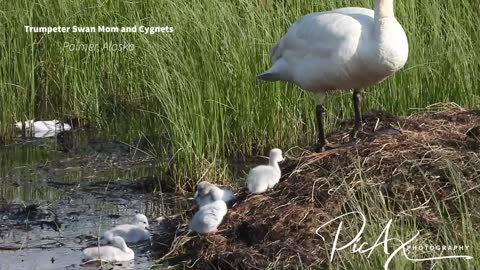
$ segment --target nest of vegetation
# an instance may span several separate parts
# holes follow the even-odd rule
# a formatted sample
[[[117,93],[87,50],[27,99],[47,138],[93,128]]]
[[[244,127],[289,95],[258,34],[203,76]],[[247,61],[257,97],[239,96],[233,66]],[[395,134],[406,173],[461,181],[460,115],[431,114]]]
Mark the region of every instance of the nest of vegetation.
[[[347,201],[362,185],[378,186],[386,200],[402,206],[428,204],[433,192],[437,198],[448,199],[454,192],[447,175],[453,163],[466,180],[464,190],[478,192],[478,181],[480,173],[480,110],[466,110],[453,104],[430,106],[420,113],[400,118],[384,112],[371,112],[364,117],[366,135],[356,144],[349,142],[349,133],[353,123],[345,123],[329,137],[331,143],[338,144],[337,148],[320,153],[316,153],[306,150],[292,150],[287,153],[288,159],[282,166],[283,177],[273,191],[258,195],[250,195],[242,190],[237,200],[229,210],[217,234],[209,236],[185,235],[185,224],[174,229],[164,250],[162,260],[174,264],[181,262],[189,268],[198,269],[262,269],[269,266],[288,268],[301,264],[306,267],[326,265],[327,259],[322,240],[314,233],[319,226],[348,210]],[[419,220],[431,228],[442,219],[426,208],[417,213]],[[322,228],[323,235],[334,234],[337,227],[333,224]],[[191,212],[181,219],[189,220]]]

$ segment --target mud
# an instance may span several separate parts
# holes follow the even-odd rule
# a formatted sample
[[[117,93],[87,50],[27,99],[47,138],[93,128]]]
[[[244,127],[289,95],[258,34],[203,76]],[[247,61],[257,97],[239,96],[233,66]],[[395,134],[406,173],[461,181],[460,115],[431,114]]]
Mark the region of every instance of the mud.
[[[154,241],[130,246],[136,253],[134,264],[108,266],[108,269],[147,269],[154,264],[157,256],[152,248],[153,243],[162,243],[160,237],[165,227],[153,220],[157,217],[176,213],[185,208],[186,201],[172,195],[159,193],[161,186],[161,176],[157,167],[158,162],[151,157],[135,148],[116,140],[105,138],[79,131],[63,134],[57,137],[37,139],[33,138],[19,139],[13,144],[0,147],[0,270],[26,269],[30,270],[77,269],[98,269],[98,267],[81,267],[82,249],[96,244],[100,233],[118,224],[128,223],[135,213],[143,213],[149,217]]]
[[[455,186],[447,179],[453,165],[461,175],[459,185],[470,194],[469,207],[475,208],[479,201],[480,160],[478,156],[480,142],[473,134],[480,125],[480,113],[452,105],[428,108],[429,112],[415,114],[408,117],[397,117],[384,112],[373,112],[366,115],[364,130],[359,141],[351,142],[348,136],[353,123],[345,122],[327,138],[337,147],[319,154],[307,149],[296,148],[287,153],[287,160],[282,166],[282,179],[273,191],[258,195],[251,195],[241,190],[237,201],[228,212],[216,236],[193,236],[181,231],[172,236],[176,244],[163,259],[184,267],[203,269],[210,267],[221,269],[262,269],[274,266],[281,269],[298,269],[300,264],[306,268],[329,268],[328,257],[323,241],[315,232],[322,224],[349,211],[349,201],[355,193],[361,197],[362,189],[368,186],[380,191],[383,199],[395,213],[416,208],[415,214],[419,227],[434,234],[443,219],[437,212],[430,210],[436,208],[431,197],[444,202],[452,220],[461,220],[462,214],[455,202]],[[319,230],[322,235],[333,236],[338,225],[333,223]],[[480,221],[472,215],[472,222],[477,225]]]

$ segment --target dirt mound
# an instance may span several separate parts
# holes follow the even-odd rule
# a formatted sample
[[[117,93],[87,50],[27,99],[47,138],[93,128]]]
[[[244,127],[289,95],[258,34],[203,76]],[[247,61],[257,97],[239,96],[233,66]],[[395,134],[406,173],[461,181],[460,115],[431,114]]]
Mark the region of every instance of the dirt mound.
[[[473,189],[480,178],[479,140],[480,111],[467,110],[453,105],[427,107],[428,111],[401,118],[382,112],[373,112],[365,115],[365,132],[358,143],[349,142],[349,133],[353,123],[345,123],[335,132],[329,136],[330,142],[337,144],[337,148],[321,153],[315,153],[300,149],[290,150],[287,163],[282,164],[283,178],[273,191],[259,195],[251,195],[241,192],[238,200],[229,211],[217,235],[209,236],[195,236],[175,235],[170,251],[162,260],[173,262],[183,261],[190,267],[197,269],[212,267],[220,269],[247,269],[264,268],[269,265],[284,268],[292,268],[300,263],[305,266],[325,264],[327,256],[320,239],[315,233],[319,226],[348,210],[346,203],[351,194],[358,191],[357,186],[366,185],[378,185],[384,196],[393,205],[413,206],[413,202],[428,204],[431,193],[442,199],[452,195],[452,186],[448,181],[446,174],[451,166],[455,166],[467,180],[465,190]],[[441,219],[428,210],[420,210],[420,220],[425,226],[434,228]],[[334,223],[321,229],[326,233],[334,234],[336,227]],[[349,189],[340,188],[347,182]]]

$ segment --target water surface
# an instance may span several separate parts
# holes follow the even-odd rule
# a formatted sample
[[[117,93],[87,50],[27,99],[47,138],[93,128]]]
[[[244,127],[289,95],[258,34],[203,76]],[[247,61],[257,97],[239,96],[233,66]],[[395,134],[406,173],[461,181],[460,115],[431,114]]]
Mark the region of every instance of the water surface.
[[[171,195],[158,192],[161,187],[161,176],[157,161],[145,153],[118,140],[110,138],[101,138],[96,134],[76,131],[50,138],[34,139],[19,139],[10,145],[0,146],[0,270],[27,269],[47,270],[56,269],[98,269],[81,267],[82,249],[94,245],[101,233],[117,224],[128,223],[135,213],[144,213],[150,220],[153,233],[161,231],[161,225],[155,223],[153,218],[179,212],[186,207],[186,202]],[[133,264],[114,266],[114,269],[147,269],[154,264],[154,255],[149,242],[131,246],[137,255]]]

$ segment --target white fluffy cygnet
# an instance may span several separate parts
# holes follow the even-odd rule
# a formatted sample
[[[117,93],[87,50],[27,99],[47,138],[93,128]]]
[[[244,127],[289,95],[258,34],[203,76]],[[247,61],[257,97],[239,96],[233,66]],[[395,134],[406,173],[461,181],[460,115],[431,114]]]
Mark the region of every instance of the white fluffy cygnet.
[[[127,243],[134,243],[147,240],[151,238],[150,232],[148,231],[149,225],[148,220],[146,216],[142,214],[136,214],[134,220],[134,224],[126,224],[118,225],[104,233],[103,236],[104,239],[111,242],[111,241],[115,236],[119,236],[123,238]]]
[[[190,230],[194,231],[200,234],[212,234],[216,233],[218,228],[227,212],[227,206],[224,200],[222,200],[223,193],[218,189],[210,189],[208,195],[211,196],[212,201],[202,205],[193,217],[190,226]]]
[[[90,247],[83,250],[83,253],[87,260],[91,261],[92,260],[99,260],[109,262],[116,262],[129,261],[134,259],[134,251],[127,246],[123,238],[118,236],[114,236],[110,241],[111,244],[109,245],[97,247]]]
[[[226,189],[217,187],[216,185],[211,183],[207,181],[203,181],[199,183],[198,182],[196,189],[197,189],[194,195],[194,198],[200,207],[214,201],[212,194],[213,194],[212,190],[215,190],[215,194],[221,198],[225,203],[227,203],[235,198],[235,197],[234,193]]]
[[[248,188],[251,193],[262,193],[274,187],[279,181],[281,177],[281,171],[278,163],[284,160],[281,149],[275,148],[270,151],[269,164],[267,165],[261,165],[251,169],[247,177]]]

